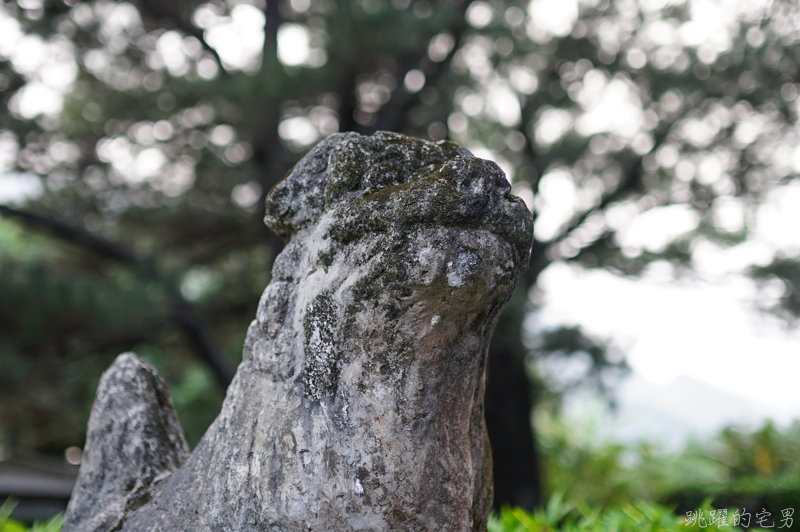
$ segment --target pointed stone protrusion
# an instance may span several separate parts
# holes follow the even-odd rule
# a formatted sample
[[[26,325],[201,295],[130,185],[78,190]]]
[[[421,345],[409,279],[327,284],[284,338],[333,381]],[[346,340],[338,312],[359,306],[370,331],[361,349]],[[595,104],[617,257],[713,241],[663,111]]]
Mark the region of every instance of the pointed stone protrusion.
[[[90,417],[84,457],[79,476],[63,524],[63,532],[105,532],[119,529],[127,513],[150,501],[152,487],[179,467],[189,451],[165,383],[151,366],[145,363],[132,353],[119,355],[113,364],[102,376]]]

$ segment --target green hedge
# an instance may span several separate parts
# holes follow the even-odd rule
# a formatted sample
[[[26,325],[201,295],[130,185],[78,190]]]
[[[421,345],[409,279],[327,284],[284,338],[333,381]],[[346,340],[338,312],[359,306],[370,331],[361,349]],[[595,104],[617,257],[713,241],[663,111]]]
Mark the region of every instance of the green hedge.
[[[489,532],[699,532],[703,531],[724,532],[741,532],[742,528],[733,525],[733,509],[729,510],[724,524],[719,522],[709,523],[712,507],[707,503],[698,505],[693,511],[703,511],[704,521],[689,523],[683,515],[676,515],[671,508],[651,503],[624,504],[617,507],[599,510],[583,505],[564,504],[558,496],[551,500],[546,509],[532,513],[528,513],[518,508],[504,508],[499,515],[492,516],[488,528]],[[781,523],[777,520],[772,530],[778,529]],[[747,532],[761,530],[754,527]],[[799,526],[785,529],[786,530],[800,528]]]
[[[715,507],[730,508],[745,508],[749,511],[759,511],[763,508],[775,515],[780,515],[781,510],[794,507],[800,520],[800,476],[792,475],[765,478],[761,477],[752,477],[734,480],[725,484],[714,484],[707,486],[695,486],[682,488],[676,491],[666,498],[666,502],[676,506],[678,512],[682,513],[691,509],[697,508],[707,500]]]

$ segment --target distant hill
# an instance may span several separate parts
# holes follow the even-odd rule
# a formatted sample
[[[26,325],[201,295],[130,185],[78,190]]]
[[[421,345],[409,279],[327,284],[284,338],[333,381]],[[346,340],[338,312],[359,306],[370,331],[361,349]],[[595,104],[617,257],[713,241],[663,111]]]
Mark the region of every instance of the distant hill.
[[[618,398],[619,409],[611,422],[614,437],[624,442],[629,442],[645,439],[658,441],[668,447],[679,447],[692,437],[702,438],[712,436],[729,424],[752,428],[760,425],[768,418],[781,422],[788,421],[792,416],[789,410],[779,411],[775,408],[755,401],[746,396],[719,389],[707,383],[686,375],[682,375],[665,384],[653,383],[635,374],[620,387]],[[793,412],[797,417],[800,412]]]

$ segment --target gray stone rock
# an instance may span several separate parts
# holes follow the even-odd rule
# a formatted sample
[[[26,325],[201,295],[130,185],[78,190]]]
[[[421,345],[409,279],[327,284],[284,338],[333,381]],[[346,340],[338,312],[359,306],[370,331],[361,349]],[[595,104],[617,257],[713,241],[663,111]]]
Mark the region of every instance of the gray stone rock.
[[[78,479],[71,498],[63,526],[64,531],[118,530],[126,514],[151,500],[153,487],[179,467],[188,454],[188,449],[165,383],[152,368],[130,353],[119,356],[111,367],[102,376],[88,425],[86,448]]]
[[[110,397],[125,378],[122,366],[136,363],[129,357],[117,361],[104,379],[90,422],[87,456],[63,532],[112,530],[133,531],[483,531],[492,499],[491,456],[484,423],[483,398],[488,343],[500,311],[509,298],[527,260],[532,238],[532,217],[521,200],[511,195],[509,185],[500,168],[449,142],[432,143],[384,132],[366,138],[352,133],[334,135],[318,144],[267,197],[266,224],[287,240],[246,337],[243,358],[220,414],[196,448],[178,469],[183,447],[175,438],[174,416],[165,399],[156,410],[151,394],[143,392],[115,402]],[[163,439],[156,442],[141,428],[161,422]],[[138,448],[151,459],[143,460],[132,451]],[[142,422],[123,424],[125,415]]]

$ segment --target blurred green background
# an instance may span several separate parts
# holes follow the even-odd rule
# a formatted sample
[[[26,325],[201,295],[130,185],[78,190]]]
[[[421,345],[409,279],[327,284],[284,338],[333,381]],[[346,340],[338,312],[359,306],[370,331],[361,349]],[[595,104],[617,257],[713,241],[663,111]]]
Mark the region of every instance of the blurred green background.
[[[797,215],[763,221],[772,211],[800,212],[798,102],[800,8],[794,0],[312,0],[140,1],[4,0],[0,12],[0,363],[0,495],[14,494],[13,483],[47,456],[69,461],[47,473],[69,479],[80,459],[88,414],[100,374],[120,352],[134,350],[166,378],[190,445],[195,445],[216,415],[241,351],[243,338],[282,242],[262,225],[264,197],[312,145],[333,132],[390,130],[433,140],[450,139],[499,164],[536,217],[530,267],[501,318],[490,349],[486,417],[495,458],[496,506],[542,507],[557,493],[569,504],[616,506],[639,500],[656,501],[683,514],[710,501],[720,507],[763,506],[775,514],[800,501],[800,429],[797,424],[763,422],[672,446],[645,439],[617,440],[563,415],[568,398],[599,397],[613,410],[619,385],[632,370],[621,340],[578,324],[549,319],[542,278],[552,271],[603,272],[638,283],[657,276],[665,283],[708,279],[708,253],[727,263],[734,252],[736,267],[725,271],[753,289],[748,307],[791,335],[800,310],[800,245]],[[746,374],[759,365],[760,353],[734,359],[719,352],[719,365]],[[680,336],[665,311],[650,307],[641,311],[667,335]],[[621,313],[622,300],[610,295],[601,301],[606,314]],[[768,382],[747,386],[753,396]]]

